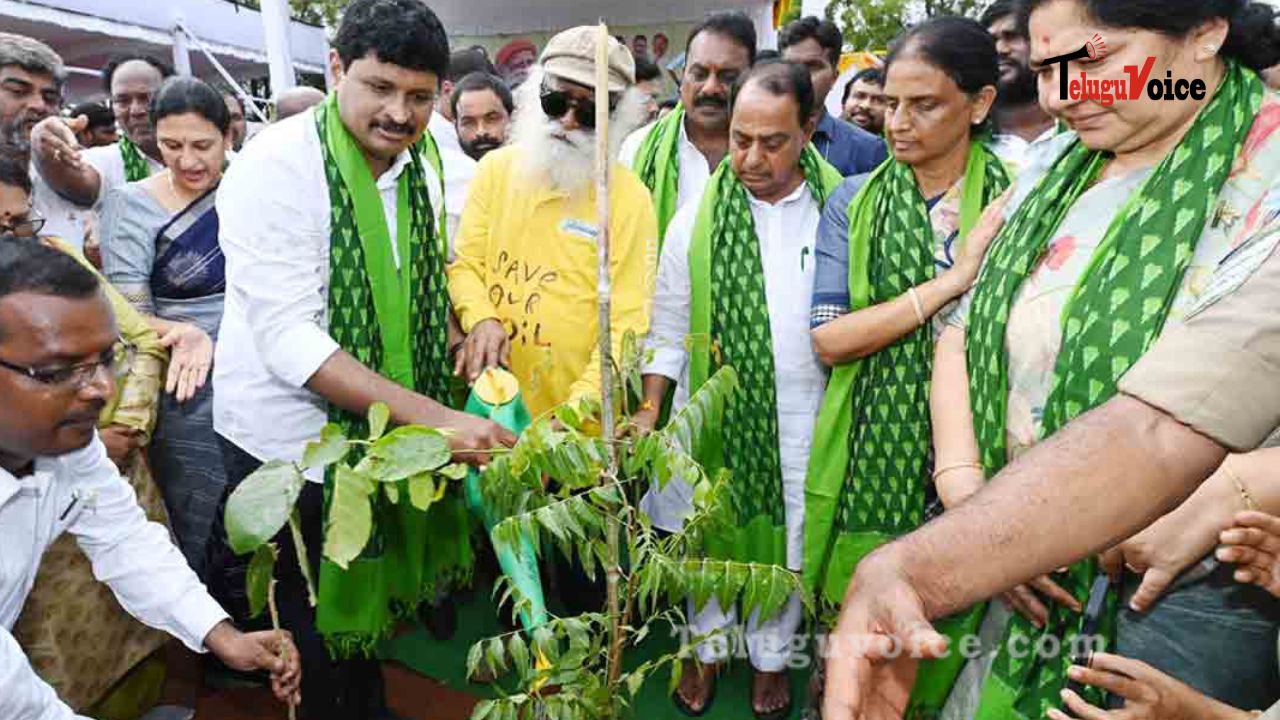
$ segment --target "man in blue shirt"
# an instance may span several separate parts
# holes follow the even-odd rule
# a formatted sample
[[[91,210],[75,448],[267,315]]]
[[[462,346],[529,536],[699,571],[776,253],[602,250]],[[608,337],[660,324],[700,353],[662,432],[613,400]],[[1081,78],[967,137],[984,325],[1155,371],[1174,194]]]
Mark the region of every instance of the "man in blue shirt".
[[[887,158],[887,147],[881,138],[833,116],[825,108],[825,102],[838,76],[838,66],[843,44],[842,34],[834,23],[811,16],[794,21],[783,28],[779,38],[779,47],[784,60],[804,65],[809,69],[814,90],[816,105],[820,114],[813,141],[820,154],[846,177],[871,171]]]

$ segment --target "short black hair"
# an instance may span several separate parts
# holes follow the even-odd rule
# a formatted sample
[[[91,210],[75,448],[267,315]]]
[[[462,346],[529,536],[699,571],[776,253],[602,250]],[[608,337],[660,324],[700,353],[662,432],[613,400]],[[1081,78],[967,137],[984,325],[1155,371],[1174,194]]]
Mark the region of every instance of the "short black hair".
[[[994,0],[984,11],[978,20],[983,26],[988,28],[998,21],[1012,15],[1015,19],[1015,26],[1020,35],[1024,37],[1028,35],[1027,27],[1020,19],[1016,0]]]
[[[109,108],[105,104],[89,102],[74,106],[70,111],[71,117],[85,116],[88,121],[87,129],[91,130],[115,125],[115,117]]]
[[[704,32],[708,32],[726,37],[738,43],[747,51],[750,65],[756,63],[757,37],[754,22],[742,11],[721,11],[711,13],[693,28],[687,37],[685,51],[687,57],[689,48],[696,37]]]
[[[484,52],[473,47],[455,52],[450,55],[446,79],[455,84],[467,76],[474,73],[482,73],[492,75],[497,75],[495,67]]]
[[[104,90],[109,97],[112,93],[111,85],[114,75],[121,65],[135,60],[144,62],[156,69],[163,79],[171,77],[175,74],[172,67],[155,57],[147,54],[127,54],[114,57],[106,64],[101,72]]]
[[[192,113],[199,115],[214,125],[224,135],[229,131],[231,120],[231,116],[222,94],[200,79],[189,76],[178,76],[166,80],[152,100],[150,111],[150,123],[155,128],[161,119],[173,115]]]
[[[815,96],[809,72],[805,66],[795,63],[779,60],[771,60],[754,65],[732,88],[730,103],[731,109],[735,106],[738,96],[748,85],[757,84],[774,96],[789,96],[797,103],[800,123],[803,127],[812,117],[815,110]]]
[[[1233,58],[1250,69],[1261,71],[1280,63],[1280,27],[1277,23],[1276,10],[1266,3],[1255,0],[1128,0],[1121,2],[1106,0],[1078,0],[1087,16],[1105,27],[1148,30],[1174,38],[1184,38],[1193,30],[1209,20],[1220,18],[1228,20],[1230,27],[1226,40],[1219,52],[1223,57]],[[1019,24],[1027,25],[1031,12],[1047,0],[1022,0],[1019,6]]]
[[[786,25],[779,34],[778,47],[783,52],[790,47],[810,39],[814,40],[826,53],[827,59],[832,68],[838,68],[844,43],[844,39],[840,30],[833,22],[813,16],[808,16],[796,20]]]
[[[514,105],[512,93],[505,83],[493,73],[475,72],[464,77],[454,85],[454,89],[450,99],[450,106],[451,114],[456,118],[458,100],[464,93],[469,92],[488,90],[493,92],[498,97],[509,115],[514,112]]]
[[[371,50],[378,60],[412,70],[430,72],[442,80],[446,78],[450,57],[448,37],[438,17],[422,0],[353,0],[344,10],[333,43],[344,67],[348,69],[354,61],[364,58]]]
[[[36,238],[22,238],[11,235],[0,235],[0,299],[19,293],[28,293],[77,300],[93,298],[100,290],[99,279],[69,254],[49,247]],[[4,335],[4,327],[0,324],[0,340]]]
[[[884,73],[880,68],[870,67],[860,71],[851,78],[844,88],[842,99],[842,104],[847,102],[850,94],[855,83],[863,82],[880,86],[884,86]]]
[[[0,185],[16,187],[24,191],[29,197],[33,192],[32,183],[27,165],[20,162],[11,153],[0,153]]]
[[[662,78],[662,72],[658,65],[646,58],[635,58],[635,79],[636,83],[645,82]]]

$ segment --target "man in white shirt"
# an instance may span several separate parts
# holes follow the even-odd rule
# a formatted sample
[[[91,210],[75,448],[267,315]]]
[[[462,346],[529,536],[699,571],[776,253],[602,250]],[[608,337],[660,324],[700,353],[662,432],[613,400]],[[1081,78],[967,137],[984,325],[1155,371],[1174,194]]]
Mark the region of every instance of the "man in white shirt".
[[[662,241],[677,210],[700,199],[710,175],[729,152],[729,97],[732,86],[754,63],[756,48],[755,25],[745,14],[735,11],[713,13],[690,32],[686,47],[687,61],[680,89],[680,105],[667,116],[632,133],[622,144],[621,162],[634,170],[652,193]]]
[[[125,135],[114,144],[85,150],[80,146],[76,134],[87,125],[88,119],[84,116],[67,120],[57,116],[44,119],[31,131],[36,164],[40,174],[59,195],[82,207],[96,206],[109,191],[124,184],[144,179],[164,168],[163,161],[149,115],[150,103],[165,78],[173,74],[173,70],[157,59],[144,55],[129,55],[114,59],[103,70],[104,89],[108,94],[117,121]]]
[[[432,115],[427,129],[438,147],[444,172],[444,200],[448,225],[447,230],[451,248],[466,200],[470,184],[476,172],[476,161],[463,150],[455,125],[451,101],[454,88],[461,79],[472,72],[494,72],[493,66],[480,50],[472,48],[451,53],[447,73],[442,81],[436,104],[436,111]]]
[[[214,425],[222,440],[230,489],[260,464],[273,459],[299,460],[307,441],[317,438],[328,420],[355,434],[373,402],[387,404],[394,422],[448,429],[454,450],[473,463],[483,461],[483,451],[514,443],[515,438],[494,423],[447,407],[451,340],[442,243],[435,223],[441,198],[438,172],[418,150],[448,61],[448,40],[438,18],[419,0],[356,0],[347,6],[329,58],[337,89],[323,104],[269,127],[236,158],[220,186],[217,202],[227,279],[226,303],[214,365]],[[376,661],[330,662],[301,578],[282,578],[279,588],[282,621],[298,638],[307,684],[303,692],[308,717],[374,718],[383,712]],[[323,537],[323,478],[314,475],[299,499],[307,546],[317,553]],[[422,541],[445,571],[452,568],[440,543],[466,544],[467,537],[422,538],[405,530],[404,542]],[[321,631],[374,643],[383,627],[323,625]],[[320,607],[348,575],[328,568],[320,584]],[[211,576],[221,576],[226,557],[214,559]],[[431,521],[417,532],[437,532],[443,525]],[[396,519],[375,514],[375,528]],[[286,531],[279,540],[283,549],[293,543]],[[385,607],[371,610],[385,619]]]
[[[71,718],[76,716],[34,672],[10,632],[31,589],[44,551],[64,532],[70,532],[92,564],[95,577],[108,584],[123,607],[143,623],[174,635],[195,652],[211,651],[232,669],[270,671],[277,698],[296,701],[299,682],[297,653],[287,635],[272,632],[240,633],[203,587],[161,525],[148,522],[132,490],[109,459],[95,429],[98,416],[114,394],[115,373],[127,368],[131,353],[122,345],[110,305],[96,278],[71,257],[38,242],[10,237],[0,238],[0,398],[0,546],[0,704],[0,718]]]
[[[34,217],[44,221],[43,233],[61,238],[78,248],[83,247],[87,209],[77,206],[56,193],[43,178],[31,158],[31,133],[38,123],[56,114],[60,103],[65,71],[61,58],[45,44],[24,36],[0,32],[0,148],[28,166],[33,185],[31,202]]]
[[[707,549],[713,557],[802,569],[804,489],[811,438],[826,384],[826,372],[811,346],[807,321],[814,279],[813,246],[824,200],[841,180],[838,172],[823,161],[807,143],[815,129],[813,88],[804,66],[774,62],[756,66],[743,82],[732,107],[730,163],[712,176],[702,201],[685,205],[672,220],[661,258],[648,345],[652,356],[644,371],[645,404],[632,420],[642,428],[653,428],[668,385],[677,382],[676,409],[718,365],[730,365],[739,373],[739,388],[725,408],[721,457],[705,458],[731,469],[730,504],[736,510],[727,530],[708,538]],[[794,593],[775,616],[761,618],[758,609],[748,620],[746,638],[754,675],[750,701],[756,717],[786,716],[791,705],[788,665],[791,643],[802,618],[800,596]],[[723,636],[698,647],[699,658],[710,670],[687,665],[674,700],[690,714],[702,714],[714,696],[715,668],[728,658]],[[657,528],[676,533],[693,510],[692,487],[674,478],[664,489],[652,489],[641,504]],[[721,608],[714,598],[699,612],[690,609],[693,634],[701,638],[736,623],[735,608]]]

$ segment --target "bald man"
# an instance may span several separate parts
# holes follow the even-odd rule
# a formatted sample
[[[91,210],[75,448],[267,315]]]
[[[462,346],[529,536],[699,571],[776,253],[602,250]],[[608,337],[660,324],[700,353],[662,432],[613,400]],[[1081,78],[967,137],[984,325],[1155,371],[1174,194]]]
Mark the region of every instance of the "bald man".
[[[282,120],[302,112],[313,106],[320,104],[326,97],[324,91],[308,86],[298,86],[282,91],[275,100],[276,108],[276,121]]]

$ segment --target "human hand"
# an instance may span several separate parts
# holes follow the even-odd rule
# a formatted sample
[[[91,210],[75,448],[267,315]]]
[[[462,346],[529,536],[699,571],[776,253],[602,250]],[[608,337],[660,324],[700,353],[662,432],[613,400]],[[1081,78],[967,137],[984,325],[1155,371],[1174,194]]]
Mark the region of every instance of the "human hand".
[[[128,457],[132,451],[142,446],[142,432],[126,426],[113,424],[99,430],[98,434],[100,439],[105,446],[109,458],[121,471],[125,470]]]
[[[248,633],[241,632],[225,620],[215,627],[205,639],[205,646],[228,667],[243,672],[263,670],[270,673],[273,693],[280,701],[295,705],[300,703],[301,670],[298,652],[289,633],[285,631],[267,631]]]
[[[53,116],[46,118],[35,125],[32,130],[31,141],[34,150],[44,161],[62,165],[77,171],[83,167],[82,149],[77,138],[77,133],[82,131],[89,125],[87,116],[82,115],[72,119],[65,119],[59,116]]]
[[[1004,224],[1004,210],[1013,191],[1009,189],[990,204],[984,211],[979,220],[971,230],[966,239],[964,248],[955,265],[965,283],[963,288],[967,290],[976,281],[984,259],[992,241],[997,237]]]
[[[499,320],[491,318],[476,324],[466,338],[456,355],[454,373],[458,376],[464,377],[468,383],[473,383],[484,369],[498,365],[509,366],[510,339],[504,326]]]
[[[490,420],[466,413],[455,413],[455,418],[445,424],[444,428],[449,432],[449,442],[454,454],[454,459],[482,469],[489,462],[490,450],[513,447],[517,440],[517,436],[504,427]]]
[[[1094,653],[1089,667],[1073,666],[1067,672],[1071,680],[1103,689],[1124,700],[1123,708],[1113,710],[1104,710],[1091,705],[1073,691],[1064,689],[1060,696],[1076,718],[1084,720],[1230,720],[1249,718],[1250,714],[1230,708],[1199,693],[1190,687],[1140,661],[1107,653]],[[1070,716],[1058,709],[1050,709],[1047,716],[1053,720],[1072,720]]]
[[[1130,608],[1136,612],[1147,612],[1183,572],[1213,550],[1221,528],[1220,523],[1209,513],[1192,504],[1185,505],[1161,518],[1141,532],[1100,556],[1100,562],[1109,576],[1118,578],[1125,567],[1143,577],[1130,602]]]
[[[628,423],[621,424],[617,431],[619,435],[642,436],[654,431],[660,418],[660,408],[650,403],[646,402],[635,412],[631,416]]]
[[[1238,565],[1233,577],[1239,582],[1253,583],[1280,598],[1280,518],[1258,511],[1248,511],[1237,514],[1233,526],[1220,534],[1221,547],[1216,552],[1217,559]]]
[[[160,339],[160,343],[172,351],[166,381],[166,392],[173,394],[176,400],[181,403],[190,399],[205,385],[212,362],[214,347],[211,338],[201,328],[189,323],[175,323]]]
[[[1038,628],[1044,628],[1049,618],[1049,610],[1042,598],[1067,607],[1078,613],[1083,612],[1083,606],[1074,596],[1059,585],[1046,574],[998,595],[1006,606],[1029,620]]]
[[[836,626],[829,639],[822,717],[826,720],[897,720],[903,718],[921,659],[941,657],[947,650],[947,640],[933,629],[927,618],[919,595],[891,554],[881,551],[868,556],[860,563],[851,582]]]

